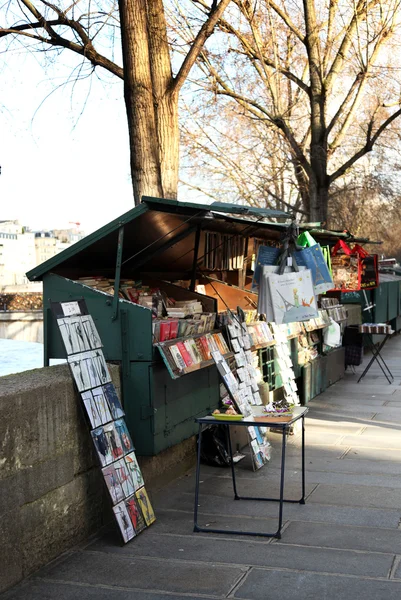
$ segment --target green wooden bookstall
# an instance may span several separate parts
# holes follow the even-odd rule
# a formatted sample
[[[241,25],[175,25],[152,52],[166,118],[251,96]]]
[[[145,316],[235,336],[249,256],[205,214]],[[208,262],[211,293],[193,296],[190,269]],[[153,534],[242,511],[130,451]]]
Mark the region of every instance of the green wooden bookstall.
[[[216,312],[217,299],[194,292],[198,264],[205,251],[204,231],[210,231],[266,240],[278,238],[283,227],[270,222],[274,218],[290,218],[286,212],[218,203],[204,205],[151,198],[144,198],[141,204],[29,272],[27,276],[32,281],[43,280],[44,316],[44,364],[48,365],[50,359],[65,358],[58,329],[50,311],[50,301],[63,301],[84,298],[97,326],[104,345],[105,358],[109,361],[116,361],[121,365],[123,402],[125,407],[127,424],[134,439],[138,455],[155,455],[193,435],[195,431],[194,417],[204,415],[219,405],[219,383],[216,369],[212,366],[198,370],[173,381],[152,342],[152,321],[151,310],[119,298],[118,291],[121,278],[141,279],[146,283],[157,285],[178,300],[194,298],[201,300],[205,311]],[[100,276],[115,279],[114,297],[80,283],[78,278]],[[187,280],[189,290],[169,283],[178,280]],[[237,275],[244,280],[243,272]]]

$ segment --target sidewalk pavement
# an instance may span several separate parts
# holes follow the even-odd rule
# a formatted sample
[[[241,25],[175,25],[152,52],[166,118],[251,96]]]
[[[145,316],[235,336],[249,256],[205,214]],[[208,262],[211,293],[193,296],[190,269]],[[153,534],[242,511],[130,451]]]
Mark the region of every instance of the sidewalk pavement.
[[[401,336],[388,341],[384,354],[395,379],[392,385],[388,384],[376,363],[361,383],[357,384],[358,375],[348,372],[344,378],[310,403],[306,427],[307,500],[305,505],[284,504],[284,527],[281,540],[255,537],[193,532],[194,470],[174,482],[153,498],[158,522],[124,547],[113,526],[62,556],[2,596],[2,600],[168,600],[235,598],[245,600],[310,600],[400,600],[401,589]],[[229,470],[202,466],[199,525],[233,528],[255,527],[270,532],[277,524],[278,504],[233,500]],[[280,471],[280,435],[272,434],[274,450],[271,462],[254,474],[244,460],[238,464],[238,482],[248,495],[277,494]],[[286,497],[300,497],[300,435],[289,438],[286,466]]]

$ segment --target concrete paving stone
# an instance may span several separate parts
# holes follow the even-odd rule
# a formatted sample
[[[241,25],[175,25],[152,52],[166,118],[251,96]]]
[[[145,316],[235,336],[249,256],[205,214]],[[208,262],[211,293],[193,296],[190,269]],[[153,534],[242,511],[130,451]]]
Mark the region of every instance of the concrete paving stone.
[[[254,520],[257,520],[257,530],[266,533],[270,533],[277,530],[278,522],[278,514],[273,513],[271,517],[264,514],[260,519],[255,514],[247,515],[242,514],[238,515],[234,513],[230,515],[224,512],[224,505],[219,514],[217,505],[215,509],[215,513],[208,513],[200,511],[198,517],[198,525],[201,527],[213,527],[231,530],[252,530],[255,526]],[[199,537],[213,535],[208,533],[194,532],[193,502],[188,498],[188,503],[183,505],[182,509],[176,510],[158,509],[156,513],[157,519],[156,523],[152,525],[152,532],[160,534],[165,533]],[[117,544],[119,539],[118,532],[114,530],[108,535],[113,537],[115,543]],[[234,536],[230,534],[230,539],[243,539],[243,536]],[[267,544],[272,540],[265,538]]]
[[[388,554],[392,553],[397,554],[401,554],[401,530],[376,527],[356,527],[341,525],[336,525],[327,523],[295,522],[289,524],[284,533],[280,543],[285,544],[295,544],[303,546],[309,546],[338,549],[349,549],[373,552],[382,552]],[[369,523],[368,519],[364,523]]]
[[[363,485],[354,485],[350,484],[346,485],[330,485],[320,484],[312,493],[308,499],[309,502],[315,502],[321,504],[327,503],[334,505],[356,506],[378,508],[401,509],[401,498],[400,487],[392,488],[381,486],[380,487]]]
[[[373,526],[380,527],[397,528],[400,520],[400,511],[395,509],[363,508],[345,505],[340,506],[312,503],[307,500],[305,505],[288,503],[284,505],[283,515],[284,520],[299,521],[336,523],[342,525],[364,526],[368,523]],[[209,495],[199,499],[199,523],[210,523],[213,519],[213,523],[227,523],[227,528],[236,529],[242,525],[238,519],[249,518],[278,518],[278,502],[267,502],[237,501]],[[188,515],[192,515],[193,507],[193,498],[189,495],[184,494],[181,499],[177,500],[176,508]],[[163,532],[174,533],[175,523],[163,525],[159,522],[155,525],[163,527]],[[179,523],[180,533],[188,533],[188,529],[192,531],[191,525],[187,525],[187,529],[185,532],[183,523]],[[157,515],[166,513],[158,510]],[[171,514],[177,513],[172,508]]]
[[[389,407],[382,407],[387,411],[383,413],[381,408],[380,410],[381,412],[376,413],[372,420],[372,423],[383,423],[391,425],[393,424],[397,425],[401,425],[401,408],[396,409]]]
[[[348,451],[343,457],[342,460],[368,460],[374,463],[381,464],[384,460],[388,463],[392,463],[394,466],[401,465],[401,450],[393,448],[380,448],[372,447],[367,444],[364,446],[359,445],[357,446],[351,446]]]
[[[366,410],[366,406],[372,409],[372,407],[379,408],[386,403],[386,398],[383,396],[373,396],[365,394],[353,394],[349,392],[348,395],[342,395],[325,397],[323,400],[327,403],[331,405],[348,406],[352,406],[355,413],[360,408]]]
[[[359,578],[286,571],[266,571],[259,569],[253,569],[245,579],[239,588],[235,591],[234,598],[241,598],[245,600],[274,600],[278,598],[285,598],[285,600],[310,600],[314,599],[327,600],[332,598],[338,600],[364,600],[368,599],[381,600],[398,600],[401,595],[401,582]]]
[[[363,431],[360,435],[365,436],[367,435],[372,436],[379,437],[383,436],[387,438],[399,438],[401,431],[401,423],[371,423],[365,427]]]
[[[362,477],[374,475],[388,476],[388,487],[398,487],[394,483],[401,474],[401,464],[397,462],[381,461],[377,461],[358,459],[353,460],[346,455],[347,460],[321,458],[317,457],[306,461],[306,479],[308,474],[323,473],[324,475],[337,474],[351,475],[356,474]],[[297,481],[300,476],[300,465],[294,461],[286,461],[286,482],[288,479]],[[279,477],[279,468],[277,464],[273,464],[268,467],[271,472],[275,472],[277,477]]]
[[[101,539],[88,546],[87,550],[129,556],[174,559],[178,560],[253,566],[265,566],[271,568],[288,568],[310,571],[360,575],[375,577],[386,577],[391,567],[395,555],[391,554],[363,553],[346,550],[337,550],[309,548],[301,548],[296,546],[273,544],[262,544],[255,538],[249,538],[240,540],[222,539],[210,539],[206,536],[201,538],[169,535],[153,535],[150,529],[148,534],[139,536],[135,542],[124,546],[110,545],[106,543]]]
[[[374,449],[401,449],[401,435],[395,436],[396,437],[388,436],[361,435],[359,436],[346,436],[341,440],[340,445],[345,446],[367,447],[372,449],[372,455],[374,455]]]
[[[280,483],[279,478],[266,477],[268,478],[259,479],[252,481],[251,488],[248,483],[241,484],[237,482],[238,495],[247,495],[260,496],[275,495],[279,494],[279,487]],[[201,496],[212,494],[217,497],[219,496],[233,498],[234,494],[232,484],[229,478],[214,477],[205,480],[200,484],[199,489]],[[155,506],[160,504],[160,500],[164,503],[163,508],[176,508],[177,495],[186,492],[194,496],[195,486],[191,481],[187,481],[174,491],[174,499],[172,494],[159,494],[154,499]],[[297,498],[300,494],[300,483],[296,484],[290,480],[286,486],[286,494],[291,498]],[[311,492],[314,486],[309,486],[307,493]]]
[[[400,388],[397,386],[392,387],[390,386],[383,386],[382,382],[362,381],[359,385],[358,383],[346,381],[337,386],[332,386],[326,390],[321,394],[321,398],[332,395],[332,396],[339,395],[350,395],[354,393],[358,394],[375,395],[380,395],[391,396],[393,391]],[[381,393],[382,389],[386,390],[383,394]]]
[[[311,411],[308,415],[308,418],[318,420],[324,418],[332,422],[347,423],[347,424],[352,423],[358,424],[360,422],[370,421],[378,412],[374,409],[361,410],[356,413],[354,407],[340,406],[335,407],[330,404],[326,404],[323,406],[313,406]],[[377,410],[383,411],[385,407],[379,407]]]
[[[79,598],[81,600],[183,600],[187,599],[198,600],[215,600],[216,596],[180,595],[148,592],[144,590],[131,590],[118,589],[108,586],[94,585],[96,586],[67,583],[62,583],[50,581],[32,580],[28,580],[23,584],[18,586],[2,595],[2,600],[76,600]]]
[[[313,413],[311,413],[310,417],[306,419],[305,423],[307,432],[313,435],[317,433],[334,432],[338,429],[341,429],[341,434],[344,435],[347,433],[355,434],[366,426],[366,422],[370,422],[370,420],[364,420],[354,421],[350,420],[344,423],[344,419],[340,419],[337,414],[336,418],[332,417],[332,420],[324,419]]]
[[[397,400],[389,400],[389,401],[385,403],[385,407],[401,409],[401,401]]]
[[[94,585],[106,585],[112,587],[121,587],[128,589],[160,591],[178,593],[182,592],[198,594],[206,594],[220,596],[229,592],[246,570],[240,567],[216,566],[213,562],[207,565],[190,562],[181,562],[158,559],[153,560],[130,557],[124,557],[120,555],[86,551],[77,553],[58,565],[46,567],[39,572],[38,576],[45,579]],[[171,576],[174,571],[174,577]]]
[[[386,489],[391,488],[395,491],[401,489],[401,479],[397,476],[388,476],[377,474],[345,473],[327,472],[318,472],[310,471],[306,473],[306,482],[309,484],[319,483],[320,484],[327,484],[331,486],[343,486],[347,485],[352,486],[366,486],[375,488],[384,489],[384,494]],[[319,495],[319,490],[321,486],[312,493]],[[363,502],[363,506],[366,506],[364,499]],[[311,500],[313,499],[311,495]]]

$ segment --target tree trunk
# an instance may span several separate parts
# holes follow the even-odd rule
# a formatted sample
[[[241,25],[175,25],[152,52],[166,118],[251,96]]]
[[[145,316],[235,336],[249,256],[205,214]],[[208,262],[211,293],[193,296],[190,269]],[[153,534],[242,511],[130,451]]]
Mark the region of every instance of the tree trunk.
[[[168,198],[177,198],[179,149],[178,116],[178,94],[170,91],[172,77],[162,0],[119,0],[121,27],[124,74],[124,93],[129,133],[132,181],[135,204],[139,204],[143,195]]]
[[[315,222],[319,221],[323,224],[325,228],[328,228],[328,203],[329,191],[328,186],[321,186],[311,183],[309,190],[310,206],[309,217],[310,221]]]

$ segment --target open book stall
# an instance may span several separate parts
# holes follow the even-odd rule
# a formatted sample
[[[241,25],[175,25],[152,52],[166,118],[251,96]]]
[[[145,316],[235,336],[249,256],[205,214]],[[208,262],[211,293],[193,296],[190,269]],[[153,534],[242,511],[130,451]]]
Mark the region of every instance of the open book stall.
[[[330,261],[331,250],[339,239],[349,242],[349,234],[306,228],[299,234],[290,214],[280,211],[220,203],[204,205],[145,197],[141,204],[28,273],[29,280],[43,280],[45,362],[65,356],[59,333],[52,319],[49,301],[60,302],[84,300],[102,341],[105,360],[121,365],[122,401],[126,423],[138,456],[153,456],[194,435],[197,430],[194,419],[221,409],[225,397],[240,411],[269,406],[277,410],[304,403],[343,375],[344,360],[341,336],[346,320],[346,312],[340,301],[343,284],[332,276]],[[265,430],[248,430],[249,440],[254,449],[254,465],[257,469],[268,459],[269,449]],[[234,386],[234,399],[224,383],[223,370]],[[339,260],[339,269],[353,268],[355,260],[344,266]],[[343,247],[336,250],[341,256]]]

